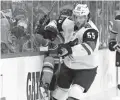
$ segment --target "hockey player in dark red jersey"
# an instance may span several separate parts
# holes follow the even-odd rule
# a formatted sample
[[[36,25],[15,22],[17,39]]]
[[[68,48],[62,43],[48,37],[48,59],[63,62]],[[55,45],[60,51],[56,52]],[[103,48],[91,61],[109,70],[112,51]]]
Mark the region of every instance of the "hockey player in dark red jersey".
[[[69,19],[72,14],[72,10],[66,9],[65,9],[61,11],[60,14],[59,18],[56,20],[51,21],[48,25],[45,26],[43,30],[39,30],[42,32],[42,38],[38,33],[36,36],[36,44],[42,43],[42,46],[48,46],[48,52],[44,59],[43,63],[43,67],[41,77],[41,82],[40,89],[41,93],[44,98],[44,99],[48,99],[47,95],[49,94],[49,89],[53,88],[55,84],[56,78],[55,79],[56,74],[54,75],[54,71],[56,73],[55,71],[58,67],[59,66],[60,68],[60,61],[58,61],[59,59],[60,60],[58,56],[58,47],[61,46],[57,44],[65,43],[65,37],[69,35],[63,34],[65,33],[69,33],[66,31],[72,32],[74,32],[70,30],[73,29],[74,25],[73,21],[72,21]],[[71,24],[72,27],[67,27],[66,29],[66,25],[69,26],[66,24]],[[57,62],[55,59],[57,58],[58,59]],[[54,76],[53,78],[53,74]]]

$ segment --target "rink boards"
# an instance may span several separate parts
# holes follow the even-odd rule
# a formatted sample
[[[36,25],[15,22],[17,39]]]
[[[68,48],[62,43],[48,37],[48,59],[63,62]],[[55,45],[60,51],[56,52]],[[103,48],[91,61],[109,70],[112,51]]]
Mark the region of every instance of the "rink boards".
[[[7,100],[39,100],[38,91],[39,80],[40,74],[42,67],[44,55],[39,56],[39,55],[37,56],[22,57],[14,58],[0,59],[0,74],[3,76],[0,76],[0,98],[4,97]],[[97,56],[99,57],[99,66],[97,72],[96,78],[88,92],[88,94],[85,94],[81,97],[83,97],[83,100],[98,100],[97,97],[100,97],[101,99],[102,100],[104,96],[105,97],[111,98],[117,94],[116,89],[116,76],[115,57],[115,52],[110,52],[110,51],[106,49],[107,50],[100,50]],[[109,90],[113,91],[111,95],[108,93],[111,93]],[[110,99],[105,99],[108,100]]]

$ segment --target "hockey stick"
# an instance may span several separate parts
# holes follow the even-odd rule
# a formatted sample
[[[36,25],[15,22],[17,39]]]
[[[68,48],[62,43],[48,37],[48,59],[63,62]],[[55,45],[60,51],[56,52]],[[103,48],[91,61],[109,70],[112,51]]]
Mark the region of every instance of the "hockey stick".
[[[54,7],[57,2],[58,1],[54,1],[54,2],[51,9],[48,13],[43,23],[42,22],[42,26],[45,26],[47,22],[52,11]]]
[[[59,58],[58,68],[54,74],[55,76],[55,83],[54,86],[55,84],[54,88],[56,88],[57,82],[60,72],[62,60],[62,56],[61,58],[58,54]]]
[[[62,61],[62,57],[59,57],[59,60],[58,69],[55,74],[58,76],[58,75],[60,72],[61,65]]]
[[[116,78],[117,90],[117,96],[120,96],[120,64],[119,60],[120,58],[120,54],[117,50],[116,53],[116,62],[115,60],[116,66]]]

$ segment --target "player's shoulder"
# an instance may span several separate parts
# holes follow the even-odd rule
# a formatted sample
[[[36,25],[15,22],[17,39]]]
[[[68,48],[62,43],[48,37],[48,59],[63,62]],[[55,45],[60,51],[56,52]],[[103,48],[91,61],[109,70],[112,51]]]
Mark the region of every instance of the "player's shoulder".
[[[99,32],[98,28],[97,27],[91,20],[89,20],[86,26],[86,30],[87,29],[91,28],[94,29]]]
[[[72,29],[74,25],[74,21],[71,19],[69,18],[71,17],[67,17],[64,21],[62,25],[63,27],[70,28],[72,27]]]
[[[96,41],[97,40],[99,35],[98,34],[99,32],[95,24],[91,21],[89,21],[85,27],[83,36],[83,40],[88,41]]]

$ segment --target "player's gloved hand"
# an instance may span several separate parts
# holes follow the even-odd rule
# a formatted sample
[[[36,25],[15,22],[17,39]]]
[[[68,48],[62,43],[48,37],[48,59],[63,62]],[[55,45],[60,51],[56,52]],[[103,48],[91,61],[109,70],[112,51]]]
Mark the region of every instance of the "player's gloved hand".
[[[117,46],[114,46],[118,43],[117,42],[115,39],[111,39],[109,43],[109,50],[114,51],[115,51],[115,47]]]
[[[67,43],[68,44],[59,44],[57,51],[58,49],[58,55],[62,57],[64,57],[68,55],[72,54],[72,50],[71,46]]]
[[[57,28],[52,26],[46,26],[44,30],[45,30],[44,36],[42,36],[46,39],[50,39],[48,40],[54,41],[57,36],[58,32]]]
[[[78,38],[74,39],[76,40],[71,41],[68,43],[67,44],[71,47],[72,47],[78,44]]]
[[[45,15],[39,20],[39,24],[42,25],[44,22],[46,18],[47,17],[49,16]],[[46,22],[46,26],[50,21],[50,18],[48,18]]]
[[[70,48],[78,44],[78,38],[76,38],[76,39],[65,44],[60,44],[58,47],[58,54],[59,54],[64,57],[65,56],[70,55],[68,54],[72,54],[72,48]]]
[[[35,33],[38,34],[42,35],[43,36],[44,36],[45,30],[44,31],[44,26],[40,25],[37,25],[36,30],[35,28]]]
[[[35,33],[40,34],[43,36],[44,36],[44,35],[45,29],[44,31],[45,25],[46,25],[50,22],[50,18],[48,18],[44,26],[43,24],[44,22],[47,16],[48,15],[45,15],[41,18],[40,18],[39,22],[35,29]]]

